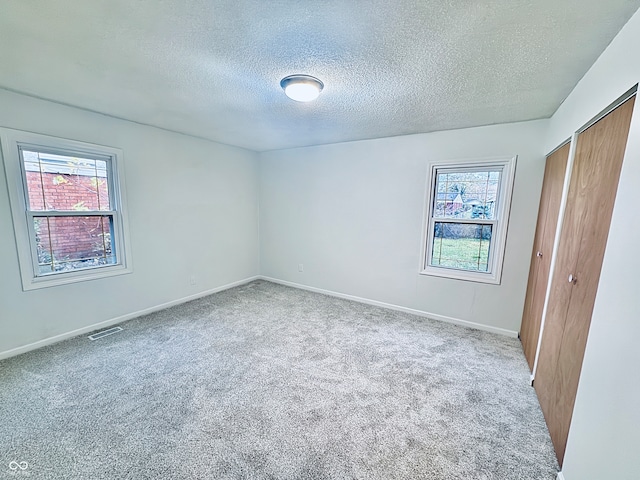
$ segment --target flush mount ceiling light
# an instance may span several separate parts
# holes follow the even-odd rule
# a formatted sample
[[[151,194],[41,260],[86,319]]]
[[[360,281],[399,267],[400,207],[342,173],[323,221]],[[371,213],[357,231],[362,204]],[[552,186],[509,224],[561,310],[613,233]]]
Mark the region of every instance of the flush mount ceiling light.
[[[324,85],[319,79],[308,75],[297,74],[288,76],[282,79],[280,84],[287,96],[292,99],[299,102],[307,102],[315,100],[323,89]]]

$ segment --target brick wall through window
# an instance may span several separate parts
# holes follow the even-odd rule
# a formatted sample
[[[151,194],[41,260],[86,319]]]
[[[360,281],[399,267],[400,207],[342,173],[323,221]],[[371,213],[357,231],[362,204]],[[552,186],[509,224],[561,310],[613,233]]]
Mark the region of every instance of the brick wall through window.
[[[48,218],[36,217],[35,226],[38,246],[45,257],[53,255],[58,261],[72,260],[99,256],[105,253],[105,245],[110,243],[110,232],[109,217],[98,216],[52,217]],[[108,186],[106,179],[87,175],[45,173],[26,171],[29,196],[29,207],[31,211],[64,210],[74,211],[95,210],[110,210]]]

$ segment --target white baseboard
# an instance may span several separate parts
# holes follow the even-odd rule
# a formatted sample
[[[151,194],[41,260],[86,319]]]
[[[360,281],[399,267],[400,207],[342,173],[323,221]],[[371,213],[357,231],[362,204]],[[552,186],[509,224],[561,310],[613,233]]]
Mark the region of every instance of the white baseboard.
[[[225,290],[239,286],[261,278],[260,276],[254,276],[242,280],[204,291],[175,300],[114,318],[51,337],[32,343],[5,351],[0,353],[0,360],[14,356],[68,339],[80,335],[87,333],[145,315],[168,308],[200,298]]]
[[[378,301],[318,288],[265,276],[260,276],[261,279],[275,283],[336,297],[350,300],[366,304],[377,306],[403,312],[444,322],[458,325],[499,334],[515,338],[518,336],[518,332],[505,329],[477,323],[455,318],[431,313],[424,311]]]
[[[518,332],[463,320],[392,304],[318,288],[265,276],[258,275],[204,291],[185,297],[127,314],[51,337],[19,347],[8,350],[0,353],[0,360],[21,354],[77,336],[114,325],[135,318],[165,309],[254,281],[260,279],[288,286],[371,305],[377,306],[449,323],[517,338]]]
[[[558,480],[565,480],[565,478],[562,472],[558,472],[557,477]]]

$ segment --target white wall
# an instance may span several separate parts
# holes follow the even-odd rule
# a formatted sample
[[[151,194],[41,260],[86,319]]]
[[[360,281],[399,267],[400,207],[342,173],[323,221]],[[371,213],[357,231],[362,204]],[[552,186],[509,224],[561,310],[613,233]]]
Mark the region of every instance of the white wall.
[[[640,337],[640,283],[637,276],[640,271],[638,206],[640,202],[640,99],[637,99],[619,185],[579,386],[563,469],[565,480],[634,480],[640,478],[640,386],[638,370],[640,363],[640,349],[637,342]],[[581,81],[551,120],[547,145],[550,149],[580,127],[640,80],[640,59],[636,51],[640,41],[640,11],[628,23]]]
[[[134,274],[26,292],[22,292],[3,168],[0,176],[0,352],[233,282],[261,273],[279,279],[394,304],[513,331],[519,328],[545,154],[640,80],[640,58],[633,51],[640,43],[640,13],[636,13],[550,121],[521,123],[271,152],[257,154],[18,95],[0,90],[0,125],[121,148],[124,152]],[[640,100],[636,107],[612,222],[563,469],[565,480],[636,479],[640,470],[640,384],[637,380],[640,361],[640,301],[638,294],[640,227],[637,210],[640,200]],[[513,155],[519,156],[502,285],[494,286],[417,275],[428,160]],[[192,273],[199,279],[194,288],[187,281]],[[299,263],[304,263],[304,273],[296,271]]]
[[[115,147],[123,150],[131,241],[132,274],[26,292],[22,291],[4,171],[0,167],[0,353],[117,317],[175,300],[259,274],[258,220],[258,167],[255,153],[108,117],[0,90],[0,126],[24,130]],[[189,285],[189,275],[196,275],[197,286]]]
[[[263,275],[308,286],[356,296],[506,330],[514,334],[519,331],[544,164],[544,137],[547,121],[511,124],[268,152],[260,154],[261,184],[260,202],[261,268]],[[428,161],[438,160],[510,156],[519,155],[502,281],[502,285],[491,285],[419,275]],[[304,272],[298,272],[299,263],[304,264]]]

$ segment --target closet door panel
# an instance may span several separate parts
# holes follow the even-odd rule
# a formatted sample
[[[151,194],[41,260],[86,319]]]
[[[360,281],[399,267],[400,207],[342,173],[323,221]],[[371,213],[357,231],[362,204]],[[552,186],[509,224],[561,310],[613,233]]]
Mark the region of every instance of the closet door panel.
[[[544,177],[533,249],[531,258],[529,276],[520,336],[526,358],[531,370],[533,369],[539,338],[542,314],[549,277],[550,265],[561,201],[565,174],[571,144],[566,144],[547,157]]]
[[[556,379],[556,370],[558,365],[572,289],[565,273],[575,270],[575,258],[571,253],[574,247],[574,239],[579,235],[580,227],[579,223],[567,221],[572,213],[568,205],[565,215],[554,273],[545,322],[537,368],[535,374],[534,386],[538,396],[554,445],[558,451],[554,438],[559,438],[559,433],[555,431],[562,423],[558,417],[560,411],[556,407],[561,401],[558,396],[560,392],[555,383]]]
[[[560,390],[558,394],[558,408],[563,419],[558,434],[563,456],[571,420],[599,281],[619,179],[635,99],[631,99],[611,114],[612,118],[606,117],[588,130],[596,129],[583,139],[588,159],[581,170],[581,191],[586,193],[580,200],[584,202],[583,209],[583,227],[578,251],[575,271],[570,273],[574,278],[571,296],[557,371],[557,383]]]
[[[562,465],[580,375],[609,229],[634,103],[633,97],[578,136],[574,163],[552,285],[534,385],[547,423],[560,465]]]

